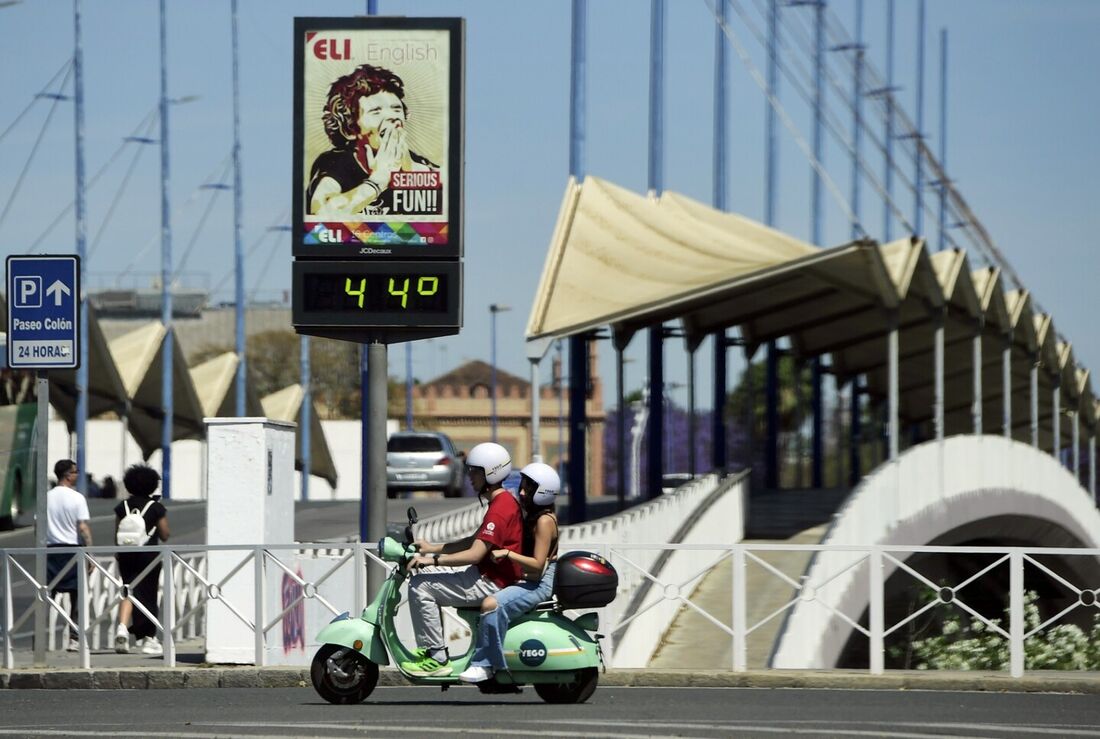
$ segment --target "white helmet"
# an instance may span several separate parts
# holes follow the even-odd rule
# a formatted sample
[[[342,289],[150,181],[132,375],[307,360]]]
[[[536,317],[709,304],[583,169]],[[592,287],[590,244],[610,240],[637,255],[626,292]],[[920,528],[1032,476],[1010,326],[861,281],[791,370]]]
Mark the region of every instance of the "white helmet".
[[[492,442],[477,444],[468,454],[466,460],[467,467],[479,467],[484,471],[486,482],[490,484],[497,484],[505,480],[512,470],[512,462],[509,454],[503,446]]]
[[[521,471],[521,475],[532,480],[537,486],[531,497],[532,503],[537,506],[544,506],[552,504],[560,491],[561,485],[559,474],[550,466],[540,462],[533,462],[524,467]]]

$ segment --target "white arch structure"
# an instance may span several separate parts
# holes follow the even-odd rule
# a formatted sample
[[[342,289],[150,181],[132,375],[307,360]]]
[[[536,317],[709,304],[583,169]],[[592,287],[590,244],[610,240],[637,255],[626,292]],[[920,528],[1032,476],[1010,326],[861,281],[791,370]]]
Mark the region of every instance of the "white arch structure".
[[[1048,524],[1048,530],[1070,535],[1078,547],[1100,548],[1100,515],[1091,496],[1079,485],[1073,474],[1052,456],[1022,442],[991,435],[965,435],[917,445],[868,475],[842,506],[822,544],[835,546],[817,552],[808,570],[802,594],[791,611],[772,657],[773,668],[825,668],[834,666],[853,628],[837,613],[858,622],[870,601],[867,544],[922,546],[943,539],[964,525],[1007,517],[1028,519]],[[885,559],[883,581],[898,567]],[[864,552],[837,549],[846,545],[864,547]],[[1034,541],[1034,545],[1067,545],[1063,542]]]

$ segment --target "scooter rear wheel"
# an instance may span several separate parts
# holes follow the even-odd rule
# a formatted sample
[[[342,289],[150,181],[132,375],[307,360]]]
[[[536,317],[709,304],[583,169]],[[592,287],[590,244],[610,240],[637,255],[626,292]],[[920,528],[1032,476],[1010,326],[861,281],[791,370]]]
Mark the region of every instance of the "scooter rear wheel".
[[[535,691],[545,702],[553,704],[578,704],[587,701],[595,691],[598,683],[598,668],[593,667],[580,670],[576,675],[576,680],[565,683],[534,684]]]
[[[356,651],[340,645],[326,644],[317,651],[311,666],[311,679],[314,687],[318,694],[327,701],[334,704],[352,704],[361,702],[369,696],[378,682],[379,674],[378,666]]]

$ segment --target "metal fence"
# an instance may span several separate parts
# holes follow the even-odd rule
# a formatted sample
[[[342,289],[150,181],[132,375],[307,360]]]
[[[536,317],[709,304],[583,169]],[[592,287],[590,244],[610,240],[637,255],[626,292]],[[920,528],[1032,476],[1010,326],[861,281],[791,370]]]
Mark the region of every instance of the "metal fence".
[[[711,652],[729,652],[728,670],[747,670],[747,640],[798,605],[817,609],[820,617],[810,627],[836,632],[838,628],[866,640],[867,668],[873,675],[885,672],[886,643],[910,623],[938,608],[955,610],[980,623],[1007,646],[1006,670],[1013,676],[1023,676],[1029,643],[1043,639],[1051,626],[1100,613],[1100,549],[797,545],[787,544],[625,543],[613,545],[576,541],[569,545],[602,553],[622,573],[619,596],[600,613],[610,665],[622,666],[625,654],[636,651],[623,640],[630,629],[661,610],[668,612],[657,621],[666,624],[688,612],[698,614],[712,627],[713,635],[698,634],[700,639],[723,635],[725,646],[710,642]],[[177,640],[204,635],[202,624],[212,608],[229,614],[245,635],[236,645],[252,652],[256,665],[266,665],[276,632],[301,602],[331,614],[362,609],[366,601],[366,566],[380,562],[369,544],[325,545],[151,547],[161,564],[162,613],[153,619],[163,640],[165,665],[175,666]],[[47,596],[49,585],[37,583],[33,577],[36,549],[0,549],[4,601],[2,611],[4,668],[13,669],[16,631],[32,618],[36,601],[47,603],[62,630],[71,626],[80,631],[80,663],[90,668],[91,650],[109,643],[116,607],[127,594],[112,562],[118,547],[51,549],[50,553],[73,551],[78,577],[79,623],[72,623],[62,601]],[[784,573],[769,561],[769,555],[781,552],[813,553],[828,551],[846,554],[844,568],[809,578]],[[911,562],[932,555],[973,560],[977,554],[989,561],[954,582],[938,580]],[[789,590],[789,597],[772,612],[751,616],[754,595],[749,583],[762,577],[776,580],[772,584]],[[900,580],[909,580],[927,596],[918,608],[892,619],[887,584]],[[851,571],[859,571],[866,598],[851,610],[835,607],[836,598],[822,597]],[[1029,624],[1025,619],[1025,584],[1039,576],[1058,590],[1040,595],[1041,623]],[[975,604],[970,595],[1004,588],[1005,619]],[[282,577],[281,599],[273,606],[270,572]],[[17,609],[13,606],[20,586],[34,594]],[[212,576],[211,557],[224,559]],[[729,566],[728,578],[708,577]],[[301,568],[304,559],[313,561],[305,575]],[[703,601],[723,603],[722,608],[700,605]]]

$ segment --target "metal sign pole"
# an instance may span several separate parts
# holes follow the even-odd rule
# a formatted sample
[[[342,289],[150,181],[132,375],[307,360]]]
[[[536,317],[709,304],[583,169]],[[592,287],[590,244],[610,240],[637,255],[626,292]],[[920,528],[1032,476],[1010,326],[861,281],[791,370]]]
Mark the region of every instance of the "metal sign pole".
[[[387,364],[387,345],[378,341],[373,341],[366,345],[368,368],[369,415],[366,419],[368,438],[365,451],[369,461],[366,484],[364,494],[368,497],[367,508],[368,514],[366,529],[369,543],[376,543],[386,535],[386,436],[388,371]],[[367,594],[372,597],[384,581],[385,571],[376,564],[368,568]]]
[[[39,369],[36,374],[37,418],[35,430],[36,446],[36,502],[35,535],[36,546],[35,579],[41,586],[41,597],[37,598],[35,614],[35,626],[33,643],[34,661],[35,666],[45,666],[46,660],[47,605],[45,598],[49,595],[46,589],[47,569],[45,550],[47,546],[47,493],[48,485],[47,476],[48,452],[47,447],[48,427],[49,387],[47,371]]]

